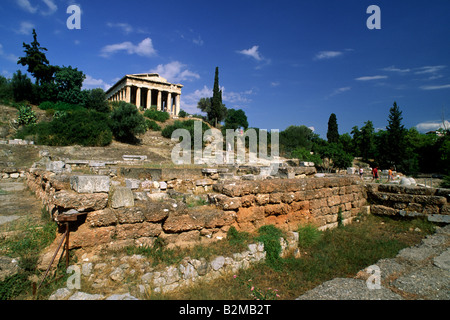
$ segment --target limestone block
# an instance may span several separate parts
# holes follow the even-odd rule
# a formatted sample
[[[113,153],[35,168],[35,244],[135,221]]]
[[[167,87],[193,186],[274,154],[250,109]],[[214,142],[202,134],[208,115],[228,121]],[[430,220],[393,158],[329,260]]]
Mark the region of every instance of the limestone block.
[[[86,223],[90,225],[92,227],[100,227],[114,225],[117,223],[117,217],[114,211],[115,210],[113,210],[109,208],[105,208],[107,209],[90,212],[89,212],[86,219]]]
[[[132,189],[138,189],[140,186],[141,181],[137,179],[125,179],[126,187]]]
[[[134,205],[134,197],[133,193],[130,188],[122,187],[114,187],[110,193],[110,204],[112,208],[129,207],[135,206]]]
[[[109,192],[110,186],[110,176],[90,175],[78,175],[70,177],[70,185],[73,190],[79,193],[88,193],[105,192]]]
[[[69,190],[62,190],[55,193],[53,197],[52,201],[54,205],[59,207],[68,209],[70,208],[74,208],[79,212],[95,210],[101,210],[105,208],[107,204],[108,198],[108,193],[84,194],[77,194],[76,192]]]
[[[388,215],[392,216],[393,215],[397,215],[398,212],[399,211],[392,208],[381,205],[372,205],[370,208],[370,210],[371,214],[380,215]]]

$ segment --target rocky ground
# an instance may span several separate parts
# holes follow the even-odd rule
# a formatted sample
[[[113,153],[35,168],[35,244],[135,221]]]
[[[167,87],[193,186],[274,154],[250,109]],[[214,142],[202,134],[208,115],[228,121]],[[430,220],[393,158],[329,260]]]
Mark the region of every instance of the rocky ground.
[[[450,300],[450,225],[438,229],[436,233],[426,237],[419,245],[401,250],[395,258],[380,260],[373,265],[359,272],[355,278],[338,278],[328,281],[298,297],[297,300]]]

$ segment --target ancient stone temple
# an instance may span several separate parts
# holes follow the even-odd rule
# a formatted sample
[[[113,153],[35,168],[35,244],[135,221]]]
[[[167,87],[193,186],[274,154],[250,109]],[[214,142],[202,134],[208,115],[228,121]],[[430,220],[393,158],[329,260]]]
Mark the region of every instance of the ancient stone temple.
[[[180,110],[180,101],[181,89],[184,85],[170,83],[164,78],[155,73],[149,74],[136,74],[126,75],[110,88],[106,93],[108,101],[124,101],[146,109],[150,108],[152,106],[156,106],[157,110],[165,111],[173,116],[177,116]]]

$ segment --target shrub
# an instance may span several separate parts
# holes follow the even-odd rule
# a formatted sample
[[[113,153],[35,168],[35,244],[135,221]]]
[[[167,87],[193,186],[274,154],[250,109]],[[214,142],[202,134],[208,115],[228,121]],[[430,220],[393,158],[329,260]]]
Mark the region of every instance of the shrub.
[[[145,121],[146,123],[147,130],[148,129],[155,131],[161,131],[161,127],[154,121],[152,120],[148,120],[148,119]]]
[[[114,108],[111,114],[111,118],[110,127],[112,132],[116,139],[124,142],[128,142],[135,143],[137,139],[136,139],[135,135],[145,133],[146,129],[146,125],[144,117],[140,114],[135,106],[131,104],[127,103],[123,101],[119,101],[118,105]]]
[[[19,109],[18,120],[18,124],[21,125],[28,125],[36,123],[37,118],[35,112],[33,111],[31,106],[21,106]]]
[[[149,109],[144,112],[144,116],[150,119],[161,122],[164,122],[170,118],[170,114],[168,112],[158,111],[152,108],[150,109]]]
[[[67,113],[54,118],[51,122],[42,122],[38,124],[25,127],[17,132],[16,137],[21,138],[29,136],[34,136],[34,140],[37,144],[57,146],[79,145],[86,146],[104,146],[109,144],[112,140],[112,134],[108,124],[108,117],[104,114],[97,112],[84,109],[67,112]]]
[[[60,101],[56,102],[46,101],[40,104],[39,107],[42,110],[48,110],[52,109],[56,111],[62,111],[79,110],[83,109],[83,107],[79,105],[75,104],[72,104]]]
[[[39,106],[40,109],[43,110],[47,110],[52,109],[54,110],[55,103],[50,101],[44,101],[46,102],[42,102]]]
[[[179,117],[184,118],[188,116],[189,114],[185,111],[181,109],[178,114]]]

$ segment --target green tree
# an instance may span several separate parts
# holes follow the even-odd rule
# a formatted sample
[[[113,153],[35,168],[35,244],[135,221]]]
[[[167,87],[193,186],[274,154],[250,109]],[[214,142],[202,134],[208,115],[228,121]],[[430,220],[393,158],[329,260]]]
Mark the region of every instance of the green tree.
[[[11,86],[14,100],[17,102],[24,101],[28,101],[28,102],[32,101],[33,97],[33,88],[32,83],[30,79],[26,74],[22,74],[21,70],[17,70],[17,72],[13,74],[11,81]]]
[[[370,121],[365,122],[364,126],[361,129],[361,134],[359,148],[363,161],[368,162],[370,158],[374,156],[374,150],[375,146],[374,141],[374,132],[375,132],[372,121],[368,120]]]
[[[139,113],[137,108],[133,105],[123,101],[119,101],[116,106],[113,110],[111,114],[111,120],[110,125],[112,132],[116,139],[125,142],[132,143],[136,143],[137,141],[136,135],[140,134],[145,133],[147,126],[146,128],[145,118]]]
[[[85,94],[85,98],[84,105],[87,109],[91,109],[96,110],[96,111],[105,113],[110,112],[110,108],[106,98],[106,95],[103,89],[99,88],[95,88],[95,89],[88,90],[84,90]]]
[[[313,145],[314,134],[312,130],[304,125],[297,126],[292,125],[280,132],[279,138],[279,142],[281,151],[288,154],[298,147],[302,147],[309,151],[310,151]]]
[[[45,48],[40,46],[40,44],[37,40],[37,35],[35,29],[33,29],[33,42],[30,44],[23,43],[25,55],[24,57],[20,57],[17,63],[23,66],[28,66],[27,70],[36,80],[36,84],[39,85],[52,82],[54,73],[59,69],[59,67],[50,65],[45,53],[48,50]]]
[[[1,75],[0,76],[0,100],[6,101],[9,100],[13,98],[13,93],[12,88],[10,82],[11,81]]]
[[[359,126],[354,126],[352,129],[351,133],[352,135],[352,139],[353,155],[356,156],[361,156],[361,152],[360,148],[361,142],[361,132],[358,127]]]
[[[208,118],[210,121],[210,123],[217,127],[217,124],[223,120],[226,116],[227,110],[225,106],[222,102],[222,91],[219,87],[219,69],[220,68],[216,67],[215,74],[213,92],[213,96],[211,99],[211,107],[209,115],[208,113]]]
[[[292,157],[298,159],[302,161],[312,162],[317,166],[322,164],[322,160],[319,155],[315,153],[311,154],[312,153],[308,150],[302,147],[298,147],[292,151]]]
[[[84,81],[86,77],[84,73],[76,68],[69,67],[61,67],[60,70],[55,73],[55,83],[57,87],[58,91],[58,100],[68,103],[75,104],[84,104],[86,99],[86,93],[81,90]]]
[[[384,153],[386,157],[386,162],[388,162],[383,165],[390,166],[394,166],[396,169],[401,171],[406,169],[403,162],[406,156],[406,148],[405,139],[406,131],[404,127],[401,122],[403,118],[402,113],[396,103],[395,101],[392,108],[390,108],[390,112],[388,118],[388,124],[386,128],[387,133],[386,138],[386,143],[383,147]]]
[[[344,169],[352,165],[353,157],[349,154],[345,152],[340,144],[334,143],[327,143],[327,145],[318,147],[317,149],[323,161],[325,159],[332,160],[327,162],[329,164],[324,168],[328,170],[335,169]]]
[[[227,111],[227,115],[225,119],[225,124],[224,128],[227,129],[231,129],[235,130],[241,127],[245,130],[248,128],[248,122],[247,117],[245,113],[242,109],[234,110],[236,109],[228,109]]]
[[[202,98],[198,101],[197,106],[197,108],[208,115],[211,111],[211,98]]]
[[[333,113],[329,116],[328,124],[327,139],[329,143],[338,143],[339,141],[339,136],[338,129],[337,118],[335,114]]]

